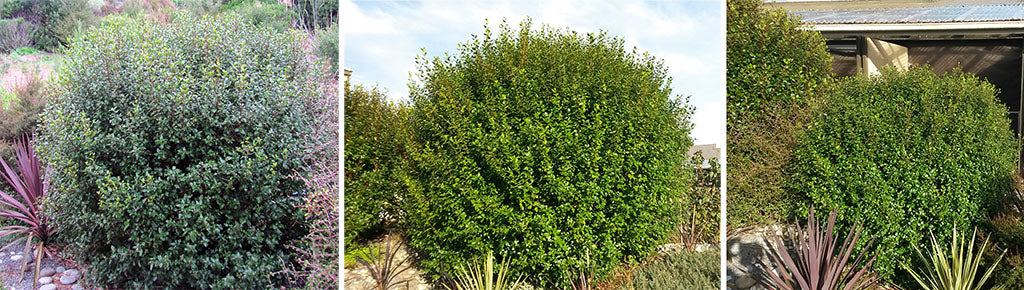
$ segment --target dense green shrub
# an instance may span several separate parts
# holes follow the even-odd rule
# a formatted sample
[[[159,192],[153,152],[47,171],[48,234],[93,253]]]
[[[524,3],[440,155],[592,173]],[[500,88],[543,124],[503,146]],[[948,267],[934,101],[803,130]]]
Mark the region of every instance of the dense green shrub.
[[[498,36],[489,31],[461,45],[457,53],[444,58],[420,59],[419,80],[410,91],[414,106],[410,117],[415,140],[412,152],[416,185],[407,196],[405,231],[412,247],[426,254],[420,264],[431,274],[492,249],[497,257],[509,257],[513,273],[526,274],[534,285],[560,287],[569,280],[563,274],[583,266],[585,253],[589,251],[598,273],[607,272],[615,263],[645,258],[679,218],[679,198],[687,192],[693,177],[687,163],[686,151],[691,145],[689,111],[682,96],[672,96],[665,67],[655,57],[624,49],[622,40],[602,34],[584,34],[548,28],[532,31],[528,20],[515,32],[504,23]]]
[[[226,1],[222,0],[173,0],[173,4],[178,8],[193,13],[194,15],[215,14],[221,10]]]
[[[97,23],[97,18],[89,2],[80,0],[8,0],[3,2],[3,17],[16,17],[23,18],[39,28],[38,33],[34,34],[32,41],[35,46],[50,51],[54,51],[67,46],[69,41],[78,33]]]
[[[125,0],[121,7],[122,12],[121,15],[132,18],[145,18],[157,21],[163,23],[171,20],[175,10],[178,7],[170,0]]]
[[[1001,244],[1011,249],[1014,255],[1020,252],[1021,247],[1024,247],[1024,223],[1022,223],[1021,218],[1017,216],[1005,214],[999,214],[987,220],[988,229],[993,238],[994,242]]]
[[[317,43],[316,50],[317,54],[329,64],[330,71],[334,74],[337,75],[340,63],[339,60],[340,55],[339,52],[339,25],[333,25],[325,29],[318,31],[317,36]]]
[[[351,249],[357,245],[355,241],[363,242],[381,232],[388,221],[399,216],[398,202],[408,190],[408,156],[406,148],[408,142],[407,125],[407,110],[402,107],[389,103],[382,91],[357,86],[345,92],[345,215],[345,239],[347,247]]]
[[[658,255],[646,264],[633,272],[632,289],[719,289],[720,282],[719,263],[719,251],[713,251],[695,252],[685,251]]]
[[[99,20],[94,13],[88,2],[80,0],[50,0],[55,2],[56,7],[47,15],[46,32],[52,38],[60,42],[51,46],[50,50],[66,47],[72,38],[86,30],[93,25],[97,24]]]
[[[38,26],[38,32],[33,35],[32,41],[35,46],[48,51],[55,51],[66,46],[74,35],[97,23],[98,20],[89,2],[80,0],[2,0],[3,17],[21,18]]]
[[[32,40],[36,34],[37,28],[33,23],[25,21],[21,18],[17,18],[13,19],[0,19],[0,53],[9,53],[17,49],[25,47],[30,47],[32,44]]]
[[[52,194],[48,208],[67,249],[76,261],[87,264],[92,281],[118,288],[265,288],[276,283],[268,275],[284,268],[291,259],[287,245],[307,232],[302,212],[296,208],[307,188],[295,174],[303,168],[307,136],[313,121],[304,109],[303,97],[317,95],[322,73],[307,63],[300,36],[252,28],[236,17],[196,18],[181,13],[166,25],[122,18],[104,24],[73,42],[57,75],[54,91],[44,112],[40,151],[49,167]]]
[[[1001,272],[995,271],[993,279],[989,280],[998,287],[1003,287],[1000,289],[1024,289],[1024,266],[1015,266]],[[991,290],[996,288],[987,288]]]
[[[984,220],[989,210],[1010,188],[1010,180],[1017,158],[1017,146],[1006,115],[1008,110],[996,98],[995,86],[962,71],[937,76],[929,67],[918,67],[905,72],[894,69],[884,69],[879,76],[849,78],[842,82],[824,103],[798,142],[792,187],[795,192],[806,195],[822,210],[838,210],[840,226],[846,231],[856,220],[864,223],[865,240],[873,237],[878,246],[875,267],[884,276],[891,277],[899,262],[911,263],[912,245],[920,243],[932,231],[942,245],[949,243],[953,226],[969,228]]]
[[[228,11],[233,11],[239,14],[251,24],[260,27],[268,27],[282,32],[287,30],[292,27],[296,17],[294,12],[290,10],[286,6],[275,1],[259,1],[253,0],[233,7]]]
[[[0,1],[0,17],[5,19],[10,18],[20,18],[15,15],[20,13],[22,14],[26,12],[26,8],[30,6],[31,2],[22,0],[8,0],[6,1]]]
[[[304,284],[305,289],[324,289],[337,287],[339,279],[338,272],[341,266],[339,259],[340,247],[340,183],[339,126],[340,120],[338,80],[336,76],[324,73],[320,75],[323,90],[320,95],[303,98],[307,107],[306,111],[313,117],[312,132],[305,137],[304,143],[307,162],[305,166],[308,173],[300,178],[309,189],[304,201],[300,206],[306,212],[305,221],[309,226],[309,233],[292,248],[298,253],[297,261],[298,267],[289,273]]]
[[[791,152],[795,142],[794,136],[804,125],[810,114],[814,98],[831,73],[831,56],[827,53],[824,39],[818,32],[800,29],[801,21],[790,17],[785,10],[765,8],[760,0],[728,0],[727,5],[727,124],[729,164],[727,168],[728,221],[730,225],[738,226],[756,223],[787,221],[804,213],[795,207],[803,198],[786,191],[785,184],[792,160]]]

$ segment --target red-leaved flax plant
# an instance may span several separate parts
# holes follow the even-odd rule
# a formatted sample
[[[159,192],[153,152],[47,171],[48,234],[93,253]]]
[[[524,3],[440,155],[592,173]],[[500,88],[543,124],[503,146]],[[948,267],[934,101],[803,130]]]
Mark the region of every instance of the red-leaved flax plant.
[[[43,180],[43,171],[40,163],[31,144],[30,137],[26,135],[21,139],[15,142],[15,149],[18,171],[16,171],[1,158],[0,163],[4,170],[2,175],[7,182],[13,188],[14,192],[0,192],[0,217],[14,219],[24,223],[0,228],[0,237],[12,235],[22,235],[3,248],[5,249],[24,241],[25,245],[25,250],[22,261],[21,273],[26,272],[30,258],[35,256],[36,265],[33,289],[38,278],[40,260],[45,256],[52,256],[51,252],[45,248],[45,243],[50,236],[54,234],[54,229],[48,226],[48,219],[41,213],[40,205],[47,189]],[[34,239],[36,241],[34,255],[29,256],[32,252]]]
[[[861,231],[861,226],[856,224],[839,246],[840,239],[834,233],[836,211],[832,211],[825,227],[821,228],[815,217],[814,211],[811,207],[806,229],[798,229],[799,237],[792,242],[796,251],[796,256],[792,257],[779,236],[773,236],[770,256],[778,272],[769,267],[764,267],[763,283],[771,289],[831,290],[836,289],[849,290],[866,288],[877,283],[877,278],[869,272],[874,260],[874,256],[860,267],[865,258],[866,250],[851,261],[851,256]],[[869,249],[874,241],[870,241],[864,249]]]

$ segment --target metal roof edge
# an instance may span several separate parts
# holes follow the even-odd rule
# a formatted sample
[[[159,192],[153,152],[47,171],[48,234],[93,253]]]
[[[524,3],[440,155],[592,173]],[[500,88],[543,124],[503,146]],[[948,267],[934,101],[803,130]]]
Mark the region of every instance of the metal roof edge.
[[[995,35],[1024,34],[1024,21],[989,21],[985,22],[960,22],[938,23],[884,23],[862,24],[805,24],[803,29],[818,31],[827,37],[831,36],[856,34],[880,36],[895,35],[976,35],[980,34]]]

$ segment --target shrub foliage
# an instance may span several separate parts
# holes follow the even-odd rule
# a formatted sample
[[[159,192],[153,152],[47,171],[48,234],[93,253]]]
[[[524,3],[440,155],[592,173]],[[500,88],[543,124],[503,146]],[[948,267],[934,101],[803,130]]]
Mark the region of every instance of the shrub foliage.
[[[34,69],[28,69],[23,71],[25,77],[15,80],[11,92],[3,92],[9,94],[11,101],[0,100],[0,158],[14,158],[14,141],[27,135],[34,135],[40,116],[45,104],[44,95],[44,85],[45,79],[39,75],[38,71]],[[0,184],[0,190],[14,190],[4,184]]]
[[[765,8],[760,0],[728,0],[727,5],[727,124],[729,164],[727,170],[728,220],[730,225],[737,226],[760,222],[784,221],[801,216],[804,212],[792,207],[803,199],[787,191],[785,185],[792,160],[791,153],[796,140],[794,136],[804,125],[812,109],[811,105],[819,90],[831,74],[831,56],[827,53],[824,39],[817,32],[799,29],[801,21],[788,16],[785,10]]]
[[[602,34],[582,34],[549,28],[533,30],[528,20],[515,32],[504,23],[496,36],[490,30],[462,45],[456,54],[430,60],[420,58],[419,82],[410,90],[414,105],[411,118],[415,144],[411,154],[415,165],[412,172],[417,185],[407,197],[405,229],[412,247],[426,254],[421,264],[431,274],[493,249],[496,256],[509,258],[510,272],[525,274],[533,285],[567,287],[566,273],[585,266],[584,257],[588,249],[598,272],[606,272],[613,264],[645,257],[678,220],[678,202],[693,180],[689,169],[684,166],[690,145],[690,110],[682,97],[672,96],[665,66],[654,57],[625,49],[622,40]]]
[[[948,243],[955,225],[961,228],[972,227],[985,218],[989,208],[1009,190],[1011,177],[1017,158],[1016,142],[1006,117],[1007,109],[995,97],[996,90],[993,85],[966,73],[959,72],[937,75],[927,67],[918,67],[905,72],[893,69],[883,70],[880,76],[851,78],[843,81],[824,103],[798,142],[792,187],[794,191],[807,196],[820,208],[839,211],[839,225],[847,230],[856,221],[863,221],[865,238],[874,238],[878,246],[876,268],[882,275],[891,276],[899,262],[910,263],[913,244],[920,243],[929,232],[934,232],[942,245]]]
[[[0,53],[9,53],[19,48],[26,47],[30,47],[32,44],[32,40],[36,32],[37,28],[35,25],[20,18],[13,19],[4,19],[0,20]]]
[[[340,242],[339,235],[340,223],[339,150],[339,135],[338,84],[337,79],[324,72],[322,86],[325,90],[318,96],[312,96],[304,99],[307,107],[306,111],[313,117],[313,131],[304,141],[307,163],[305,167],[308,173],[300,177],[309,189],[304,202],[299,206],[306,211],[305,221],[309,226],[309,232],[294,248],[298,254],[297,262],[299,267],[290,274],[304,282],[307,289],[323,289],[336,287],[339,281],[338,272],[340,268]]]
[[[355,241],[362,242],[373,238],[383,230],[388,221],[399,215],[398,201],[409,190],[407,185],[409,162],[406,148],[408,141],[406,130],[407,114],[405,109],[387,102],[386,97],[382,91],[357,86],[345,93],[345,196],[345,240],[348,249],[354,249]]]
[[[279,31],[286,31],[293,26],[296,17],[296,13],[290,10],[283,4],[277,3],[277,1],[249,1],[230,6],[232,7],[227,10],[236,12],[253,25],[263,27],[269,27]]]
[[[0,2],[0,15],[5,18],[21,18],[38,27],[38,31],[32,34],[32,43],[42,49],[50,51],[55,51],[66,46],[75,33],[82,31],[98,21],[88,1],[76,0],[7,0]]]
[[[165,25],[120,18],[109,22],[73,42],[59,71],[52,97],[43,114],[41,150],[50,169],[52,219],[61,230],[69,253],[78,261],[88,265],[90,278],[101,284],[121,288],[263,288],[274,283],[270,276],[291,261],[285,246],[306,233],[301,210],[295,209],[307,187],[293,174],[305,164],[303,137],[311,134],[311,115],[303,111],[302,97],[317,95],[318,72],[307,64],[299,35],[286,35],[245,25],[236,17],[196,19],[184,13]]]
[[[316,54],[327,63],[330,70],[334,75],[338,74],[338,68],[340,64],[339,60],[340,54],[339,49],[340,29],[339,25],[332,25],[325,29],[317,30],[316,37],[317,41],[316,46]]]
[[[1022,289],[1024,286],[1024,266],[1019,265],[1010,267],[1002,273],[996,272],[994,277],[989,281],[993,281],[997,287],[1002,287],[1002,289]],[[991,289],[995,289],[994,287]]]

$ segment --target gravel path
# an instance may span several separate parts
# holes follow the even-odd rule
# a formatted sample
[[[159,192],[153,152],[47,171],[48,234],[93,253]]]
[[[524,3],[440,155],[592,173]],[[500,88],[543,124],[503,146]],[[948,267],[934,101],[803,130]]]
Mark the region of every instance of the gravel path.
[[[70,263],[54,258],[44,258],[40,268],[40,278],[44,283],[37,283],[37,289],[49,290],[64,289],[72,289],[76,290],[91,289],[84,286],[81,282],[83,275],[80,269],[75,269],[71,267]],[[0,278],[3,282],[3,289],[13,289],[17,290],[28,289],[32,289],[32,283],[35,267],[34,263],[30,264],[29,270],[25,272],[21,280],[19,281],[19,272],[23,258],[19,251],[8,249],[0,252]]]

